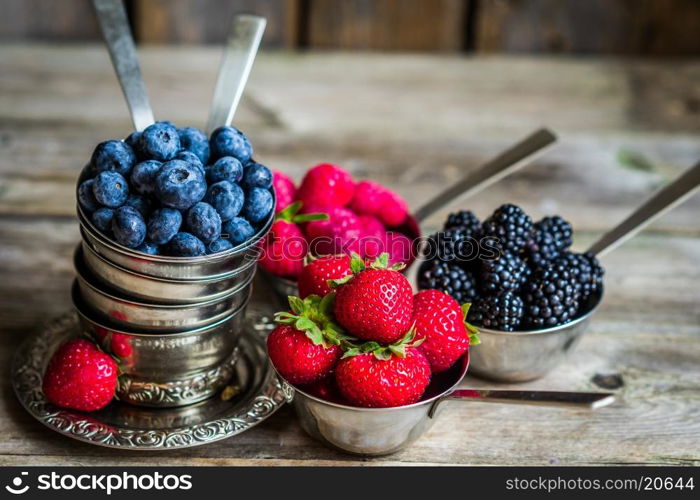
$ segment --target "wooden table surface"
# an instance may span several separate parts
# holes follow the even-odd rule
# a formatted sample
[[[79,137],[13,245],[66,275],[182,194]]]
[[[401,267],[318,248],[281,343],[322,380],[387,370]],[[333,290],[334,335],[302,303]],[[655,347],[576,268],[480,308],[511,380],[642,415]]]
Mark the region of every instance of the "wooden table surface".
[[[260,54],[235,122],[251,136],[261,162],[299,178],[307,167],[324,160],[344,165],[357,176],[390,184],[417,207],[437,191],[538,126],[547,125],[560,135],[559,145],[529,167],[460,205],[484,216],[505,201],[519,204],[535,217],[557,212],[574,223],[576,249],[582,249],[641,203],[646,196],[700,159],[700,61],[622,61],[616,60],[309,53],[273,53]],[[62,437],[34,421],[16,402],[7,376],[0,380],[0,464],[297,464],[515,464],[519,465],[700,464],[700,197],[696,196],[606,257],[606,297],[588,332],[567,362],[543,379],[517,387],[599,391],[596,375],[620,375],[617,403],[594,413],[534,407],[452,403],[430,432],[405,451],[386,458],[361,460],[325,448],[304,435],[289,408],[284,408],[263,424],[237,437],[206,446],[179,451],[130,453],[87,445]],[[74,211],[74,181],[98,141],[126,136],[131,124],[106,53],[101,47],[1,45],[0,58],[0,364],[7,370],[15,347],[45,321],[70,308],[69,289],[73,276],[71,254],[79,238]],[[150,48],[142,50],[142,65],[156,116],[179,124],[204,125],[221,51],[213,48]],[[644,156],[648,162],[619,162],[620,150]],[[428,220],[425,230],[437,228],[448,209]],[[462,386],[487,387],[494,385],[467,377]]]

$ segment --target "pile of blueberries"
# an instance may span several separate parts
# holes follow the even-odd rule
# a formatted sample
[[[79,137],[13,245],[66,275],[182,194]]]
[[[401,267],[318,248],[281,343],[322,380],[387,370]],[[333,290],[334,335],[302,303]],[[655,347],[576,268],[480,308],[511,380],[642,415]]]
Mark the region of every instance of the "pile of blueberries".
[[[109,238],[124,246],[147,254],[186,257],[198,256],[226,251],[250,239],[268,219],[274,207],[271,170],[253,160],[253,148],[248,138],[236,128],[228,126],[218,128],[208,137],[199,129],[192,127],[177,128],[172,122],[159,121],[140,132],[134,132],[124,140],[110,140],[98,144],[80,178],[78,189],[78,202],[96,228]]]

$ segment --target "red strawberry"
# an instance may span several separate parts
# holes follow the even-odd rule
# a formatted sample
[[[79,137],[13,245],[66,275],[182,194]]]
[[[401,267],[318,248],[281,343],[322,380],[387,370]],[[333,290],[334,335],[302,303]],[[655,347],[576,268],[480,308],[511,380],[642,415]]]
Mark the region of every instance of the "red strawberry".
[[[331,375],[321,380],[302,387],[303,390],[308,393],[323,400],[340,404],[346,404],[346,402],[341,395],[338,389],[334,375]]]
[[[277,371],[288,381],[293,384],[309,384],[322,379],[331,374],[342,353],[340,342],[344,337],[341,330],[332,321],[329,313],[332,308],[333,293],[322,299],[317,296],[311,296],[303,300],[296,297],[290,297],[289,301],[292,312],[278,313],[275,320],[280,324],[269,335],[267,341],[268,354]]]
[[[350,208],[357,213],[376,216],[388,227],[400,226],[405,220],[408,213],[407,203],[396,193],[375,182],[367,181],[362,181],[357,184]]]
[[[296,187],[292,179],[281,172],[275,170],[273,173],[273,187],[275,191],[276,199],[276,207],[275,212],[278,213],[284,209],[292,203],[296,196]]]
[[[388,254],[383,255],[368,267],[359,256],[354,255],[351,261],[351,268],[354,274],[338,281],[334,308],[336,319],[351,335],[367,340],[385,343],[392,343],[403,337],[411,325],[413,311],[412,288],[406,277],[393,268],[386,268]]]
[[[308,251],[308,245],[300,227],[296,224],[327,218],[326,214],[313,214],[297,215],[302,202],[296,202],[284,209],[277,215],[269,233],[261,243],[261,254],[259,258],[260,267],[271,274],[287,278],[296,279],[301,271],[305,257]]]
[[[118,367],[115,361],[110,356],[103,352],[93,343],[84,339],[76,339],[67,342],[58,348],[50,360],[43,378],[43,392],[47,399],[54,404],[61,407],[84,411],[93,411],[105,407],[113,398],[117,385]]]
[[[468,349],[471,341],[477,344],[476,330],[465,322],[466,313],[457,301],[444,292],[437,290],[423,290],[415,295],[413,301],[416,338],[424,340],[419,347],[430,363],[433,372],[439,372],[449,369]]]
[[[314,210],[325,210],[328,214],[328,220],[316,221],[306,224],[304,230],[310,244],[310,250],[313,255],[331,255],[345,253],[358,252],[360,248],[361,227],[358,217],[350,210],[340,207],[314,207]]]
[[[352,199],[355,187],[355,184],[350,174],[339,166],[327,163],[323,163],[315,166],[308,170],[297,193],[297,197],[307,206],[311,205],[327,207],[333,206],[340,207],[347,205]]]
[[[360,353],[354,354],[351,349],[336,367],[336,380],[338,388],[343,397],[356,406],[381,408],[408,405],[419,401],[430,381],[431,376],[430,365],[427,359],[416,347],[406,346],[401,347],[393,346],[382,348],[375,345],[366,350],[363,346],[357,349]],[[372,352],[361,352],[369,350]]]
[[[331,290],[328,281],[343,278],[351,273],[350,266],[350,257],[346,255],[339,255],[335,256],[325,256],[312,260],[302,268],[298,281],[299,297],[304,298],[313,294],[321,296],[327,295]]]
[[[384,246],[386,238],[386,231],[384,225],[376,217],[369,215],[359,215],[358,218],[361,227],[360,248],[359,254],[366,259],[375,259],[381,255],[384,251]]]

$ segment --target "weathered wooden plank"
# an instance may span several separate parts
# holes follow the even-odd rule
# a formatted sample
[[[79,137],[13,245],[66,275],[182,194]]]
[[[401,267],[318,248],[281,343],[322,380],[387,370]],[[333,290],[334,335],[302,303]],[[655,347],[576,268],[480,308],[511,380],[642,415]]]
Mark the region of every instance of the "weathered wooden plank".
[[[234,1],[220,0],[202,0],[195,2],[187,0],[140,0],[134,4],[135,31],[139,41],[145,43],[181,43],[198,44],[202,43],[222,45],[228,37],[233,16],[240,13],[249,13],[267,17],[267,26],[262,45],[270,47],[294,47],[289,44],[296,40],[298,19],[297,0],[238,0]]]
[[[395,50],[432,51],[460,51],[465,45],[465,28],[467,0],[442,0],[427,2],[420,0],[355,0],[340,2],[329,0],[311,0],[309,4],[308,21],[308,45],[313,48]]]
[[[0,40],[100,40],[100,31],[93,13],[90,0],[63,0],[59,2],[48,2],[41,0],[4,0],[2,4],[3,14],[0,18]]]
[[[574,0],[532,0],[525,2],[509,0],[491,0],[479,3],[476,18],[475,47],[477,51],[490,52],[525,52],[648,55],[696,55],[700,49],[700,41],[695,34],[700,28],[700,5],[693,0],[644,0],[633,2],[612,2],[604,0],[589,0],[585,2]]]

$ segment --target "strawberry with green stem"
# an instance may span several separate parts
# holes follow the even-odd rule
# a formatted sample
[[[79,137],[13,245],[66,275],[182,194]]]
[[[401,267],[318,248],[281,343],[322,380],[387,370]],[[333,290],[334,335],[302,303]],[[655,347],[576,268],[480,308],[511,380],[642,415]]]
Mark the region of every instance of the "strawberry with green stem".
[[[279,373],[292,384],[308,384],[318,381],[331,374],[343,351],[343,347],[350,339],[333,320],[332,311],[335,294],[329,294],[322,298],[313,294],[303,299],[289,296],[290,311],[277,313],[275,319],[279,325],[269,335],[267,341],[268,353],[273,364]]]
[[[268,236],[261,243],[261,254],[259,260],[260,266],[266,271],[277,276],[293,279],[297,278],[303,267],[304,259],[308,251],[308,244],[298,224],[314,221],[327,220],[328,214],[319,213],[299,214],[303,202],[298,201],[288,206],[277,214]]]
[[[385,346],[373,341],[349,347],[336,367],[336,383],[341,395],[354,405],[362,407],[381,408],[408,405],[419,401],[430,382],[431,374],[430,364],[419,348],[422,339],[415,340],[415,332],[412,328],[400,341]]]
[[[410,284],[404,275],[398,271],[404,267],[400,265],[388,267],[388,254],[384,253],[368,266],[356,253],[351,256],[351,274],[334,282],[336,297],[334,309],[336,320],[350,334],[361,339],[389,344],[393,343],[402,338],[411,326],[413,311],[413,292]]]

